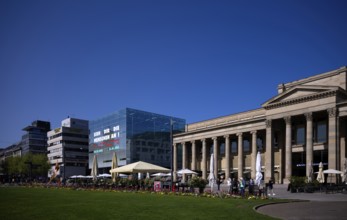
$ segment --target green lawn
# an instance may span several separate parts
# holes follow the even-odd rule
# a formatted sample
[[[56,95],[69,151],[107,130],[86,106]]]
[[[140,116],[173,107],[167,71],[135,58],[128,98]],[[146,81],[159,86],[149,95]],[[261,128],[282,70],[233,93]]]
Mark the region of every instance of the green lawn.
[[[253,206],[274,201],[268,200],[257,200],[237,199],[231,198],[225,199],[188,196],[165,195],[146,193],[119,192],[105,191],[94,191],[74,190],[54,188],[3,187],[0,187],[0,219],[4,220],[11,219],[21,220],[26,219],[40,220],[41,219],[57,219],[61,220],[76,219],[127,219],[177,219],[181,220],[186,219],[255,219],[272,219],[272,218],[259,214],[253,210]]]

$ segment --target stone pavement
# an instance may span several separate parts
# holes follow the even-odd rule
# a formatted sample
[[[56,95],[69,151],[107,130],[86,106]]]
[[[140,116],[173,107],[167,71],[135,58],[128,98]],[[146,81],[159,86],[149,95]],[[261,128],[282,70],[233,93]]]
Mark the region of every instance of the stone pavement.
[[[266,205],[256,208],[256,211],[263,214],[281,219],[289,220],[304,219],[320,219],[324,220],[337,219],[347,219],[347,194],[343,193],[332,193],[326,194],[325,192],[305,193],[291,193],[287,191],[287,184],[275,184],[274,187],[274,193],[277,195],[269,197],[284,199],[289,199],[294,201],[292,202]]]

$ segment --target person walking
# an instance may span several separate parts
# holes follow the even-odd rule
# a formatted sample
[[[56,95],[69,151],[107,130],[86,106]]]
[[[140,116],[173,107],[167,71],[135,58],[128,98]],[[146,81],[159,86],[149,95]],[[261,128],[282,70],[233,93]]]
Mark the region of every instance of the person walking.
[[[237,194],[238,192],[238,181],[234,178],[232,178],[232,194]]]
[[[275,194],[273,190],[273,185],[274,183],[272,179],[270,179],[268,183],[268,187],[269,191],[268,190],[268,194],[270,197],[272,193],[272,196],[275,196]]]
[[[253,195],[254,193],[254,180],[251,178],[249,182],[249,195]]]
[[[239,185],[240,189],[240,193],[241,197],[244,197],[245,191],[245,179],[244,181],[243,177],[240,177]]]
[[[218,191],[220,191],[220,186],[222,182],[221,178],[219,176],[216,181]]]

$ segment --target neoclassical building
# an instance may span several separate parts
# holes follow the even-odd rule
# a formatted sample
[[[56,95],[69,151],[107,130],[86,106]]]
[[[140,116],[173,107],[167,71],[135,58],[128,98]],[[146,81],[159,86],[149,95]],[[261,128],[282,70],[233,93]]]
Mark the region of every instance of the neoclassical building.
[[[262,157],[262,168],[264,180],[268,181],[271,177],[278,183],[286,183],[291,176],[309,176],[318,171],[318,166],[321,161],[324,165],[324,169],[332,169],[343,170],[346,156],[347,95],[347,70],[345,66],[338,69],[292,82],[278,85],[278,95],[268,100],[258,109],[213,119],[190,124],[186,126],[185,132],[173,136],[173,168],[174,172],[182,168],[188,168],[200,172],[203,178],[207,178],[210,166],[209,162],[211,153],[214,153],[214,176],[222,174],[226,177],[237,177],[255,178],[256,153],[260,150]]]

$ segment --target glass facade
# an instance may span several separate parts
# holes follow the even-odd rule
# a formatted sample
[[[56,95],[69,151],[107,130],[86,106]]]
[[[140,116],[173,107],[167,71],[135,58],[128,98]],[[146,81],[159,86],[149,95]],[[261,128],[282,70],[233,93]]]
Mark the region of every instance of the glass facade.
[[[100,169],[105,168],[102,172],[108,172],[111,165],[113,152],[116,152],[119,166],[139,161],[143,161],[170,168],[171,161],[171,148],[170,144],[171,120],[173,121],[173,134],[184,131],[186,120],[177,118],[143,111],[129,108],[126,108],[101,118],[89,122],[90,135],[89,138],[89,168],[91,168],[94,155],[97,155],[98,165]]]

